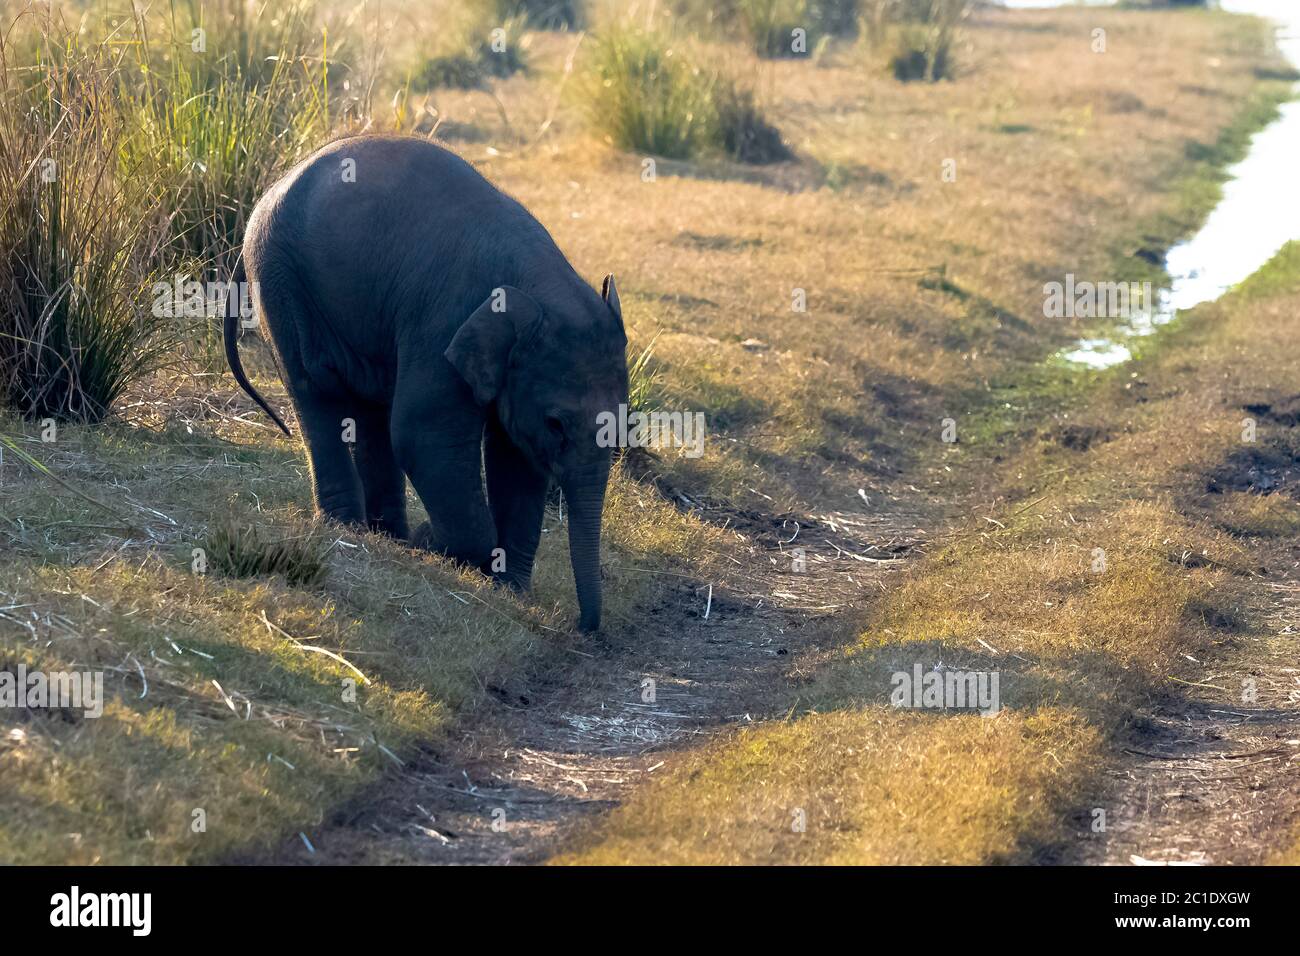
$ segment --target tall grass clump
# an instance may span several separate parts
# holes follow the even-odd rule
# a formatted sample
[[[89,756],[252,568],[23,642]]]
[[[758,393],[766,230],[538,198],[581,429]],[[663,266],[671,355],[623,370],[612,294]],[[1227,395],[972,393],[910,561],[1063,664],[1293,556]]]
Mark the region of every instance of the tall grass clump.
[[[277,9],[273,18],[268,8],[248,9],[240,1],[172,8],[166,22],[154,29],[143,16],[137,23],[138,67],[122,94],[134,126],[123,153],[124,162],[154,171],[165,185],[176,264],[195,264],[227,276],[240,246],[247,217],[259,196],[289,167],[323,140],[329,129],[327,73],[323,33],[311,23],[311,7],[293,2]]]
[[[718,72],[702,69],[667,32],[616,26],[600,34],[594,45],[586,102],[593,125],[618,147],[675,159],[689,159],[711,151],[720,152],[744,162],[770,162],[789,157],[778,131],[766,121],[754,95]]]
[[[131,129],[119,152],[119,169],[139,169],[162,184],[162,204],[169,226],[166,262],[171,276],[228,278],[238,258],[247,220],[257,200],[285,170],[324,141],[331,127],[326,39],[307,3],[288,3],[275,9],[248,6],[238,0],[213,3],[171,4],[160,17],[141,14],[131,22],[132,59],[120,73],[119,100]],[[206,365],[219,361],[219,319],[201,314],[185,339]]]
[[[860,5],[862,0],[808,0],[809,12],[814,23],[825,33],[832,36],[852,37],[856,35],[859,29]]]
[[[502,22],[522,17],[528,28],[543,30],[563,30],[579,28],[585,24],[585,6],[583,0],[478,0],[490,8],[497,20]]]
[[[967,19],[973,6],[972,0],[864,0],[865,8],[862,15],[863,33],[875,54],[883,54],[889,70],[900,81],[920,81],[933,82],[953,76],[954,67],[954,51],[961,23]]]
[[[773,58],[807,56],[811,18],[808,0],[736,0],[737,12],[748,31],[755,51],[759,56]]]
[[[25,416],[79,422],[99,422],[130,381],[147,373],[168,349],[167,326],[151,312],[149,290],[158,278],[166,236],[154,178],[149,170],[118,162],[128,133],[115,101],[121,70],[120,49],[82,38],[50,17],[38,23],[21,14],[0,36],[0,210],[0,391],[6,404]]]
[[[715,140],[713,90],[716,79],[692,64],[668,36],[660,31],[615,27],[601,34],[594,45],[592,68],[594,81],[589,100],[590,113],[598,128],[618,146],[670,158],[687,159]]]
[[[715,35],[719,30],[727,31],[750,46],[758,56],[766,58],[797,58],[810,56],[833,36],[853,36],[858,31],[858,0],[676,0],[675,11],[685,22]]]
[[[410,84],[413,89],[425,90],[443,87],[466,89],[484,88],[492,78],[504,78],[527,70],[527,27],[530,19],[527,11],[513,9],[517,4],[490,1],[462,8],[460,17],[446,24],[441,34],[444,38],[441,49],[423,60],[412,73]]]

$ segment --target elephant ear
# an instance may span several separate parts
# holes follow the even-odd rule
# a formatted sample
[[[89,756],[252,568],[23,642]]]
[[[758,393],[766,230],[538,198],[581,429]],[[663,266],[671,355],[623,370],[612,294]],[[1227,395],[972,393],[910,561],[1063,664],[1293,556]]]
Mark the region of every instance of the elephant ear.
[[[530,296],[513,286],[495,288],[489,298],[470,315],[455,334],[444,355],[470,387],[479,405],[488,405],[498,396],[503,387],[512,350],[529,326],[541,317],[540,305]]]
[[[601,296],[621,325],[622,321],[621,306],[616,286],[614,274],[606,274],[602,283]]]

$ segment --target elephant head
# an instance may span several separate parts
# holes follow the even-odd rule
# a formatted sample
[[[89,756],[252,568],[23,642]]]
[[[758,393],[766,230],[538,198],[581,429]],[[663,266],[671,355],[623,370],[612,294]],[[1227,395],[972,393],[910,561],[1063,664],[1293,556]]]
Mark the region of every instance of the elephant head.
[[[613,275],[605,277],[599,297],[582,282],[578,291],[538,299],[514,287],[497,288],[456,333],[445,355],[470,386],[478,403],[492,408],[512,442],[540,472],[555,478],[568,504],[570,553],[580,611],[580,628],[586,632],[598,629],[601,615],[600,540],[602,510],[613,450],[597,441],[601,412],[615,413],[628,402],[627,341]]]

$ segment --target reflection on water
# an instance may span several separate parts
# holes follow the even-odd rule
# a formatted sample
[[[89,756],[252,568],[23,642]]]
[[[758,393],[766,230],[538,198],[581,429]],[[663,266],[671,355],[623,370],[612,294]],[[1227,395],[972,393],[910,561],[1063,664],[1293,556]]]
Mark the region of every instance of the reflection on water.
[[[1151,333],[1155,327],[1172,320],[1177,312],[1217,298],[1266,263],[1288,240],[1300,238],[1300,189],[1296,186],[1297,158],[1300,154],[1300,102],[1284,103],[1276,120],[1253,137],[1246,158],[1229,169],[1221,200],[1196,236],[1170,250],[1165,263],[1172,284],[1161,292],[1155,313],[1127,320],[1107,337],[1082,340],[1061,355],[1065,360],[1102,369],[1132,358],[1123,341]],[[1300,0],[1222,0],[1216,5],[1226,11],[1264,16],[1278,23],[1279,47],[1292,64],[1300,68]],[[1006,6],[1020,8],[1063,6],[1062,0],[1003,0]],[[1099,0],[1088,5],[1110,2]]]

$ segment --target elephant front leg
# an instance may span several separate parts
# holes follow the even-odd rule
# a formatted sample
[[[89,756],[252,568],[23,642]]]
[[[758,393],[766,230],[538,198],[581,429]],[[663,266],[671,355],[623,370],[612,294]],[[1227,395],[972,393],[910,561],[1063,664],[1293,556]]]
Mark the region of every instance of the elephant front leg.
[[[518,591],[528,591],[542,527],[549,477],[535,468],[510,440],[499,423],[492,417],[486,426],[484,460],[489,503],[495,526],[498,545],[504,553],[495,555],[491,570],[495,579]]]
[[[416,530],[412,540],[416,545],[487,571],[495,543],[495,531],[484,494],[481,472],[481,418],[474,429],[468,426],[453,432],[460,437],[451,440],[445,432],[430,431],[427,424],[433,417],[425,415],[405,416],[395,407],[393,423],[393,444],[398,463],[411,481],[429,516],[429,524]]]

